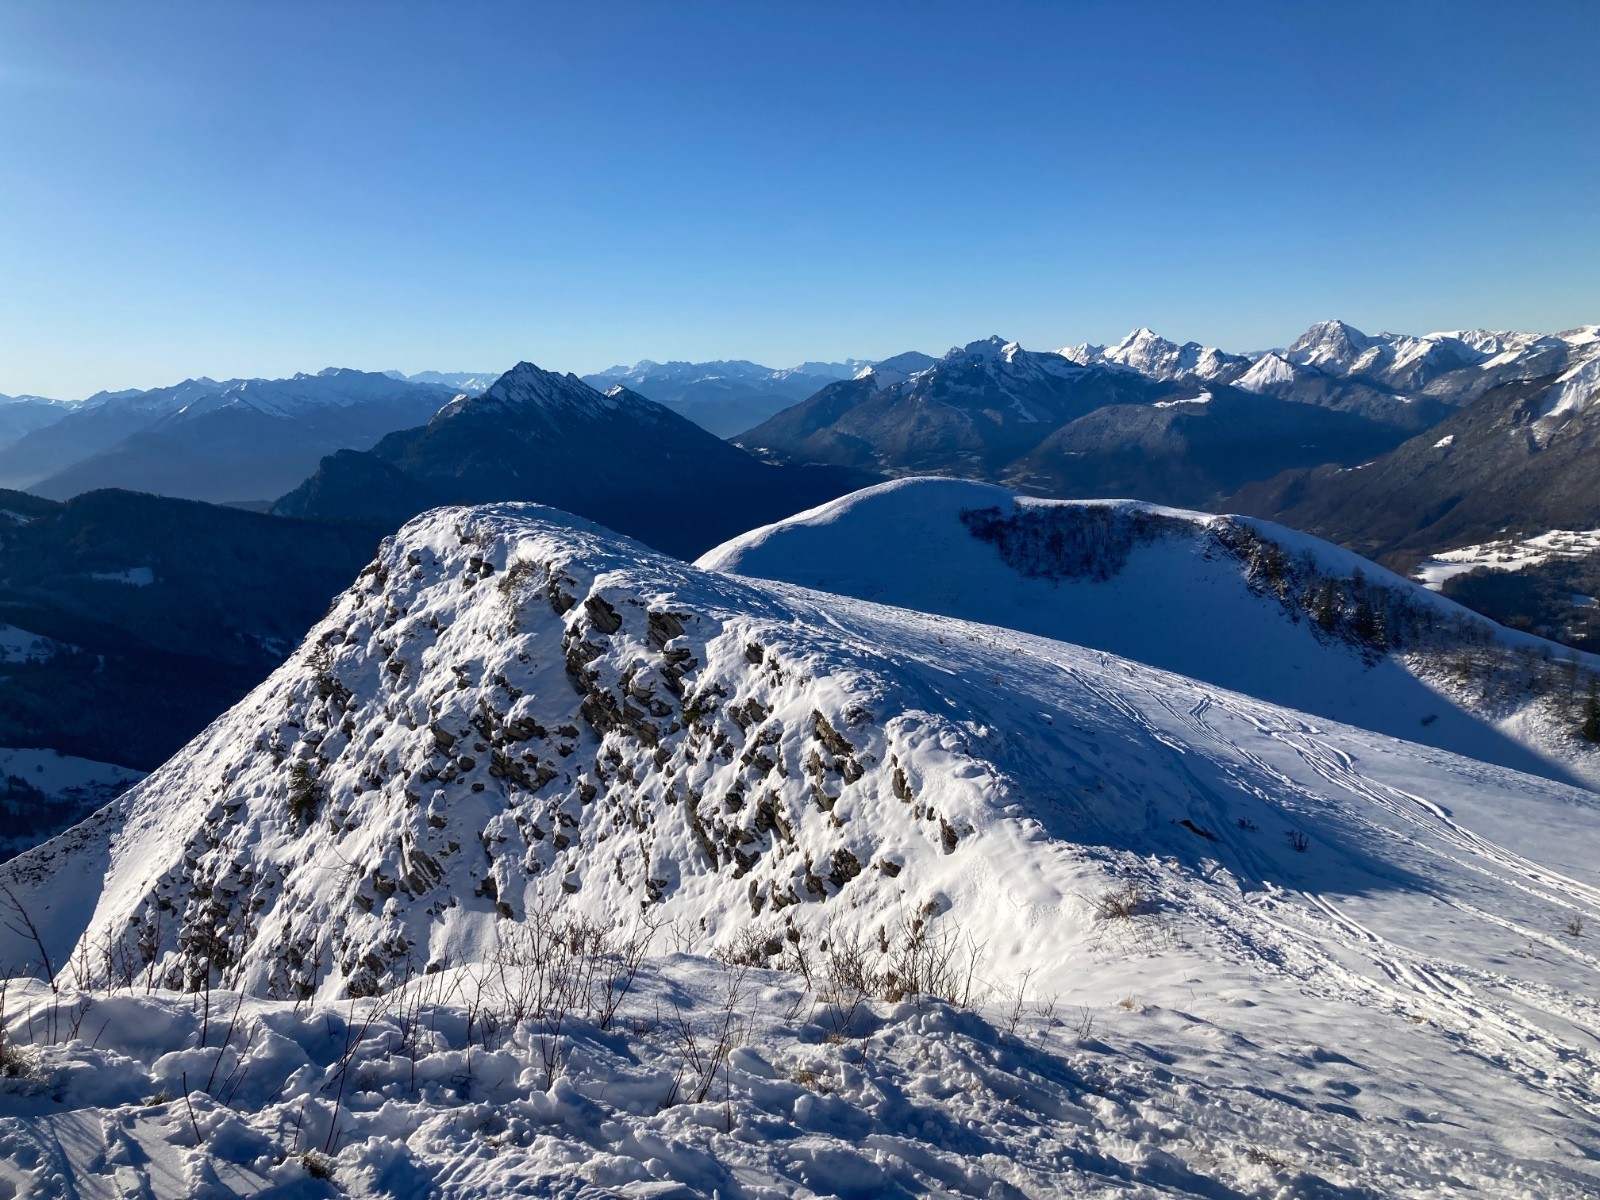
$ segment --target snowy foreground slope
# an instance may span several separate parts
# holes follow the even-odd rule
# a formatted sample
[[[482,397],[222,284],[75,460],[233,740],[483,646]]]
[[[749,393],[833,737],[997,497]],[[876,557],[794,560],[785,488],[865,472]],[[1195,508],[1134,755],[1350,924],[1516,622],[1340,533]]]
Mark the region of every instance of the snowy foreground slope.
[[[1600,1186],[1597,803],[1591,792],[1303,714],[1066,642],[696,569],[547,508],[507,505],[433,512],[407,525],[281,670],[174,759],[93,820],[0,869],[0,961],[36,968],[47,953],[60,992],[33,981],[9,986],[0,1090],[0,1174],[19,1194],[608,1196],[1187,1195],[1219,1197],[1586,1196]]]
[[[697,560],[708,569],[794,583],[892,605],[1014,628],[1115,653],[1300,710],[1502,765],[1570,781],[1600,782],[1600,752],[1584,733],[1600,671],[1596,657],[1500,626],[1341,548],[1266,521],[1165,508],[1133,501],[1053,501],[1024,498],[994,484],[921,477],[881,484],[740,536]]]

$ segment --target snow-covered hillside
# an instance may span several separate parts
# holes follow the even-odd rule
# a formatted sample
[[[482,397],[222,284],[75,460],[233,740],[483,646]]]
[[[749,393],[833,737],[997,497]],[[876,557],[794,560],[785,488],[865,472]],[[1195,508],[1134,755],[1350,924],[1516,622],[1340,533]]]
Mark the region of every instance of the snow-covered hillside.
[[[1118,501],[1037,501],[983,483],[923,478],[878,485],[735,539],[698,560],[702,567],[789,582],[897,606],[1000,625],[1094,647],[1300,710],[1496,763],[1566,778],[1600,779],[1600,760],[1580,734],[1597,663],[1592,657],[1502,628],[1348,552],[1271,523]]]
[[[86,818],[146,774],[141,771],[43,749],[0,747],[0,862],[36,845],[39,841]]]
[[[13,1181],[178,1179],[189,1193],[305,1186],[328,1171],[350,1193],[587,1195],[1156,1194],[1263,1196],[1589,1195],[1600,1179],[1597,966],[1588,943],[1600,914],[1593,793],[1300,713],[1067,642],[695,568],[544,507],[502,505],[427,513],[390,542],[289,663],[154,775],[85,825],[1,868],[0,960],[21,966],[49,954],[62,994],[14,986],[7,1028],[22,1081],[0,1086],[0,1137]],[[526,954],[527,938],[575,916],[625,931],[656,922],[658,943],[614,1023],[581,1004],[555,1028]],[[924,993],[988,998],[985,1020]],[[762,966],[753,973],[667,953],[676,948]]]

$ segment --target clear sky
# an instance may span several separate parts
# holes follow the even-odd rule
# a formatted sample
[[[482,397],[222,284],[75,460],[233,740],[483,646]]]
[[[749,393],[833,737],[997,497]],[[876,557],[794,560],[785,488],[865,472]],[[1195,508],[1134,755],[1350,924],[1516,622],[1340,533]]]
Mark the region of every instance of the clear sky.
[[[1559,328],[1600,319],[1600,2],[1069,3],[487,3],[4,0],[0,5],[0,392],[77,397],[102,387],[153,386],[192,376],[280,375],[332,364],[374,368],[499,370],[520,358],[579,372],[637,359],[747,357],[771,364],[944,348],[996,332],[1036,348],[1115,339],[1136,325],[1241,351],[1286,342],[1313,320],[1336,315],[1366,329]]]

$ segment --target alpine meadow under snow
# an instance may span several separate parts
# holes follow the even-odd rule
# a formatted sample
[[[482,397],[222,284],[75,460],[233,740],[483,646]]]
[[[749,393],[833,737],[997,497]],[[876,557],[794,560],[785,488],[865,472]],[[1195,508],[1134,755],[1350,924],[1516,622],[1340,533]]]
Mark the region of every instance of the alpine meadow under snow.
[[[513,504],[437,510],[410,521],[271,677],[147,780],[70,832],[0,867],[0,958],[54,981],[13,981],[5,993],[0,1174],[16,1194],[601,1196],[1186,1195],[1216,1197],[1591,1196],[1599,1185],[1596,802],[1581,785],[1589,760],[1562,704],[1518,698],[1514,669],[1582,679],[1591,664],[1502,632],[1339,551],[1272,526],[1128,504],[1034,506],[998,489],[916,481],[860,494],[735,542],[693,567],[553,509]],[[1401,694],[1387,710],[1309,713],[1296,696],[1356,696],[1368,676]],[[1297,695],[1252,697],[1279,673],[1249,666],[1248,654],[1316,679]]]

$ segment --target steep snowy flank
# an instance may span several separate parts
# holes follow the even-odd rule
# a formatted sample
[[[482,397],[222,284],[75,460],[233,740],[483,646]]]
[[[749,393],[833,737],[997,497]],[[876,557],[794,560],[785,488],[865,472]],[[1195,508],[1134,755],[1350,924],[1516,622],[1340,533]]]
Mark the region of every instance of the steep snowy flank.
[[[874,487],[733,540],[699,559],[701,567],[787,582],[1077,642],[1330,718],[1524,770],[1600,781],[1600,761],[1583,732],[1597,662],[1573,651],[1502,628],[1346,551],[1265,522],[1116,501],[1040,501],[1021,498],[999,487],[953,480],[910,479]]]
[[[1304,715],[1066,642],[688,567],[549,509],[504,505],[426,514],[393,539],[286,666],[168,764],[94,819],[1,869],[0,962],[24,966],[48,950],[62,994],[16,984],[8,1031],[24,1082],[0,1085],[0,1168],[15,1187],[108,1164],[120,1187],[168,1170],[174,1192],[313,1185],[307,1167],[356,1194],[787,1194],[1342,1196],[1583,1196],[1597,1184],[1597,965],[1586,938],[1600,914],[1593,793]],[[669,922],[616,1020],[584,1002],[555,1024],[535,940],[580,914],[608,929]],[[989,1020],[927,998],[902,971],[935,957],[991,993]],[[675,944],[779,973],[668,955]],[[606,958],[592,994],[623,968]]]
[[[1546,434],[1574,414],[1592,406],[1600,395],[1600,354],[1579,364],[1562,375],[1545,399],[1544,409],[1536,428]]]
[[[1262,356],[1241,376],[1235,381],[1235,386],[1247,391],[1258,392],[1270,391],[1273,386],[1292,382],[1296,376],[1294,364],[1277,354],[1269,353]]]

